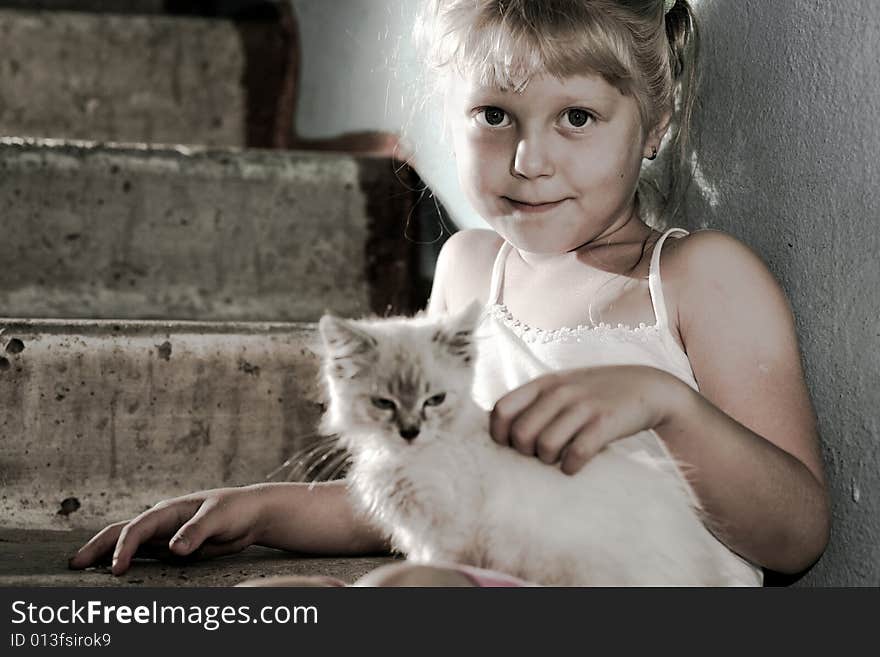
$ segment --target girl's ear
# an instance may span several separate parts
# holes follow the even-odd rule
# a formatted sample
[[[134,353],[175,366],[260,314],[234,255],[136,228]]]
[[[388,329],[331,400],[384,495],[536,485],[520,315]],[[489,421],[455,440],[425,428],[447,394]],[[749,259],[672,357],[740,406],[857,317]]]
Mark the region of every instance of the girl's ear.
[[[351,378],[365,367],[373,363],[376,359],[376,348],[378,344],[374,337],[350,322],[328,314],[323,316],[319,322],[319,328],[328,357],[333,361],[333,371],[336,375]]]
[[[652,146],[658,150],[669,128],[671,120],[671,112],[666,111],[660,118],[658,122],[653,129],[651,129],[648,135],[646,145],[649,150]],[[644,156],[647,157],[651,154],[649,153]]]
[[[433,342],[439,345],[452,355],[463,359],[465,363],[469,363],[473,358],[475,349],[473,335],[482,314],[482,306],[476,301],[474,301],[461,312],[447,318],[433,336]]]

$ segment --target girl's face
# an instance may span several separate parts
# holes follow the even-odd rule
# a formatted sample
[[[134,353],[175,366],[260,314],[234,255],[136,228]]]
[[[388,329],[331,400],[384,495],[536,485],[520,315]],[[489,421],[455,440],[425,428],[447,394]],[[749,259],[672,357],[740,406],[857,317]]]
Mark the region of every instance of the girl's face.
[[[598,76],[578,76],[561,79],[545,75],[532,78],[522,93],[482,87],[466,77],[454,77],[449,88],[446,111],[450,122],[460,182],[467,197],[482,217],[500,234],[520,250],[535,253],[565,253],[596,238],[612,226],[631,215],[642,157],[651,154],[644,138],[637,103]]]

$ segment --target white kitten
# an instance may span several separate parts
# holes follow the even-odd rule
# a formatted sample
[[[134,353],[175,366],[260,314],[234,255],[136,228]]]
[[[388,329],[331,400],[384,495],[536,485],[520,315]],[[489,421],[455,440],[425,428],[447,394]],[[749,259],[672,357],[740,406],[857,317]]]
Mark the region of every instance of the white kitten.
[[[358,507],[389,537],[394,547],[415,561],[464,563],[505,572],[543,585],[724,585],[737,581],[728,550],[703,526],[684,480],[669,469],[671,464],[634,456],[612,443],[574,476],[493,442],[488,433],[488,416],[470,397],[476,348],[471,339],[482,310],[475,304],[459,315],[439,320],[426,317],[346,321],[327,315],[319,322],[326,349],[324,372],[329,391],[329,406],[323,422],[324,431],[339,434],[342,445],[350,451],[349,489]]]

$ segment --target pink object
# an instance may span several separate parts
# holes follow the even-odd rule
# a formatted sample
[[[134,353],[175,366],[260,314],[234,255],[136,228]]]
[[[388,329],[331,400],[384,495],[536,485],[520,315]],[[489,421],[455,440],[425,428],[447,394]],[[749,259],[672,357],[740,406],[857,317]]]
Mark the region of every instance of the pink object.
[[[452,569],[464,575],[473,582],[476,587],[532,587],[537,585],[504,573],[460,564],[454,564]]]

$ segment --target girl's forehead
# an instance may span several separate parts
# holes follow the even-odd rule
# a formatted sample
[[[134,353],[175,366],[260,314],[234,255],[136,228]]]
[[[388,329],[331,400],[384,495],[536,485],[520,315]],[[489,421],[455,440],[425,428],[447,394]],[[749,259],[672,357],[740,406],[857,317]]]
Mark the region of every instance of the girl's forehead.
[[[498,96],[532,98],[545,100],[556,99],[563,99],[612,103],[621,98],[622,94],[617,88],[607,82],[601,75],[590,73],[568,76],[560,78],[546,73],[540,72],[521,82],[516,90],[495,85],[488,85],[481,82],[479,74],[457,73],[452,74],[449,91],[462,98],[484,98],[488,96]]]

